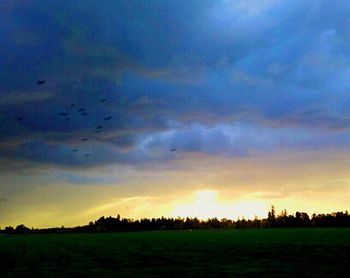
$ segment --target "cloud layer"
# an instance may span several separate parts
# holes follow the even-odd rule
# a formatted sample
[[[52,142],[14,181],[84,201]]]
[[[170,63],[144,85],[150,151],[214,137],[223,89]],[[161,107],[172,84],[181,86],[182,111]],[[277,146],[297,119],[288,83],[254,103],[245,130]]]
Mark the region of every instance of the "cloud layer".
[[[1,6],[0,86],[1,90],[0,111],[0,160],[7,162],[0,170],[42,167],[78,168],[106,166],[113,164],[140,166],[187,158],[194,154],[231,157],[251,156],[257,153],[273,153],[282,149],[295,150],[348,148],[350,132],[349,91],[350,55],[349,50],[350,4],[343,2],[333,4],[328,1],[309,2],[299,1],[183,1],[169,2],[149,1],[141,3],[137,1],[76,1],[63,3],[59,1],[33,1],[27,2],[5,1]],[[37,80],[46,80],[45,84],[38,86]]]

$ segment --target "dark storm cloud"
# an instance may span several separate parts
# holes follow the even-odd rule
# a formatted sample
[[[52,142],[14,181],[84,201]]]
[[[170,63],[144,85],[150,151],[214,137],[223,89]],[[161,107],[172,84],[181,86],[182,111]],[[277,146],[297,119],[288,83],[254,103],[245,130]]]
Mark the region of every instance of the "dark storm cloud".
[[[323,148],[327,142],[336,147],[345,147],[350,125],[349,94],[350,52],[349,48],[350,4],[343,2],[315,1],[260,1],[71,1],[5,1],[1,3],[0,32],[0,86],[1,90],[0,109],[0,159],[14,164],[51,165],[74,167],[100,166],[115,163],[133,165],[174,159],[176,155],[169,153],[169,148],[179,148],[182,155],[193,152],[238,156],[247,155],[255,150],[272,151],[282,145],[291,148]],[[37,80],[45,80],[44,85],[38,86]],[[257,139],[261,132],[265,135],[263,140]],[[238,130],[237,123],[244,127]]]

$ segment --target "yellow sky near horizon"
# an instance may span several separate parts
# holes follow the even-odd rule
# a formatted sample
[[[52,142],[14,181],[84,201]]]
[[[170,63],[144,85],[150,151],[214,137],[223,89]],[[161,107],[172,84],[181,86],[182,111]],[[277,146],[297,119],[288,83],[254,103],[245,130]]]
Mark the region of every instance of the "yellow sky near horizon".
[[[311,216],[312,213],[328,213],[347,209],[349,194],[331,193],[327,195],[327,200],[324,193],[317,194],[312,200],[308,194],[303,196],[299,194],[289,197],[277,199],[267,199],[259,197],[259,192],[252,194],[243,195],[236,199],[230,200],[230,195],[234,194],[227,191],[219,191],[207,189],[199,191],[188,192],[178,195],[146,196],[139,196],[120,198],[110,198],[102,199],[92,202],[92,199],[84,202],[77,202],[73,204],[72,200],[68,199],[59,206],[49,201],[45,204],[46,209],[42,211],[42,207],[37,205],[29,205],[27,209],[8,215],[8,219],[2,218],[1,226],[8,225],[16,225],[23,223],[30,227],[68,226],[83,225],[91,221],[97,220],[101,216],[115,216],[119,213],[123,217],[136,219],[143,218],[162,217],[196,217],[200,219],[205,219],[213,217],[235,219],[244,217],[247,219],[252,219],[256,216],[261,219],[266,217],[269,209],[274,205],[278,213],[284,209],[293,214],[297,211],[307,212]],[[338,200],[335,206],[333,200]]]
[[[165,169],[155,168],[121,171],[123,183],[109,184],[73,184],[69,183],[45,184],[35,180],[16,184],[17,190],[13,195],[8,191],[8,200],[0,203],[0,227],[7,225],[15,226],[22,223],[30,227],[70,226],[83,225],[100,217],[119,214],[123,217],[134,218],[169,217],[186,216],[202,218],[214,217],[236,219],[240,217],[252,218],[256,215],[260,218],[266,217],[271,205],[275,205],[277,213],[284,209],[291,213],[302,211],[309,213],[329,213],[334,211],[347,210],[350,198],[350,176],[347,165],[349,159],[346,153],[324,153],[323,154],[301,153],[283,153],[268,156],[233,159],[202,157],[177,162],[184,167]],[[95,173],[102,173],[97,169]]]

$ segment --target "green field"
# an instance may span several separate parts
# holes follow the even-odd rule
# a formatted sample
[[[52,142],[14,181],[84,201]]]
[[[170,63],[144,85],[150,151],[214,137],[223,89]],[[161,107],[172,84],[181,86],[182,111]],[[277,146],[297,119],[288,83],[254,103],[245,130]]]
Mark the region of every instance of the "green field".
[[[298,275],[304,277],[349,277],[350,269],[350,228],[327,228],[319,229],[305,228],[303,229],[258,229],[236,230],[166,231],[94,234],[72,234],[0,235],[0,277],[160,277],[278,277],[283,276],[294,277]]]

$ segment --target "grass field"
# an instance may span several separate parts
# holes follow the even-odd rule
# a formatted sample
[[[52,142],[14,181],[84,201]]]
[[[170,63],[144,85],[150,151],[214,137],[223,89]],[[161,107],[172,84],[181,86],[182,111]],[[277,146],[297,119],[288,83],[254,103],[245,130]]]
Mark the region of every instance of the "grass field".
[[[350,228],[338,228],[306,229],[264,229],[230,230],[172,231],[139,232],[121,233],[95,234],[57,234],[0,236],[0,277],[160,277],[292,277],[349,277],[350,269]]]

